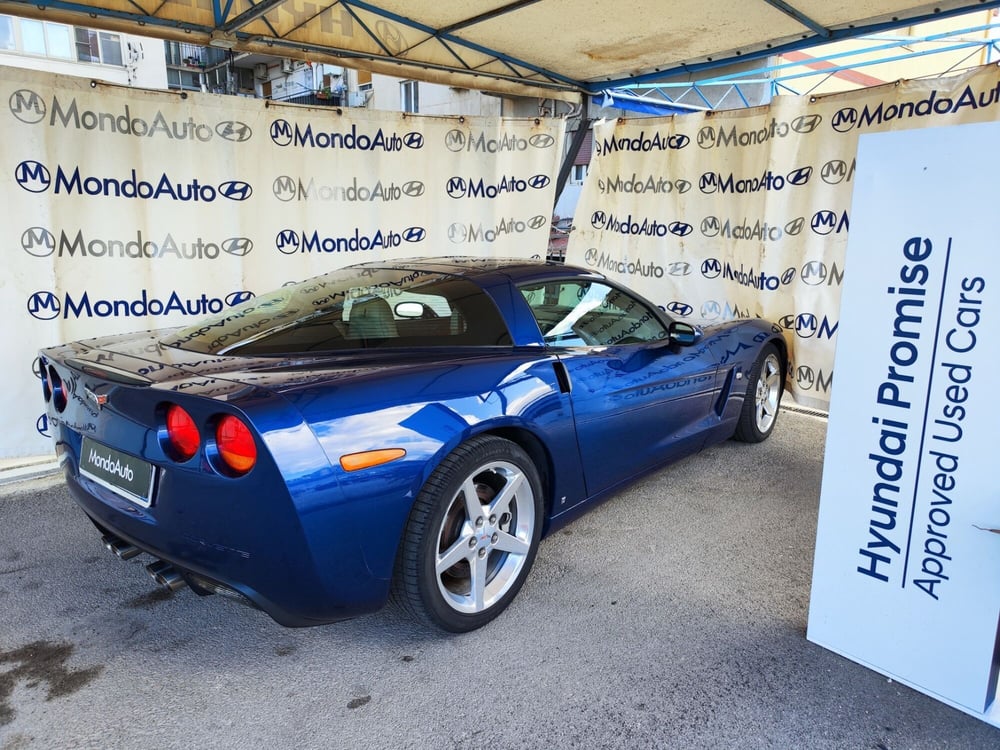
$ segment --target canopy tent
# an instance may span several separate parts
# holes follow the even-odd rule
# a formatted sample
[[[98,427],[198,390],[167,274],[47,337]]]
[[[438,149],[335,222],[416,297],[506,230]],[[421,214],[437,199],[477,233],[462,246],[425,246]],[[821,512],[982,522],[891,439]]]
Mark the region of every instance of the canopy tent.
[[[682,75],[694,75],[721,66],[894,27],[1000,5],[1000,0],[943,0],[931,4],[910,0],[689,0],[631,0],[628,4],[587,0],[201,0],[0,0],[0,12],[243,51],[346,65],[402,77],[507,94],[570,99],[620,86]]]

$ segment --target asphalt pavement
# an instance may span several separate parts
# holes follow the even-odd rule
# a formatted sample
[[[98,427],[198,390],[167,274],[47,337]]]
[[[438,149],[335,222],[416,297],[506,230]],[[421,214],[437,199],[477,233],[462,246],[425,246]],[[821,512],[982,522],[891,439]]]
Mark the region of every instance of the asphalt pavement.
[[[500,618],[479,631],[457,637],[419,627],[392,609],[346,622],[312,629],[284,629],[263,614],[217,596],[201,598],[186,588],[171,595],[154,588],[139,559],[123,563],[103,550],[96,532],[55,476],[0,487],[0,750],[32,748],[632,748],[934,748],[999,748],[999,730],[806,641],[805,632],[826,422],[813,417],[785,411],[771,439],[758,446],[727,442],[640,480],[542,544],[534,569],[516,601]]]

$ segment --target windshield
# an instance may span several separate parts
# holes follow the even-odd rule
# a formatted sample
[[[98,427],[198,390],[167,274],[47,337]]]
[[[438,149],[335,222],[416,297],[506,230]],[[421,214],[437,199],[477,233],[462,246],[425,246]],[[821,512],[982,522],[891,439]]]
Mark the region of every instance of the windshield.
[[[429,271],[351,267],[295,284],[252,299],[168,336],[164,344],[204,354],[277,355],[383,347],[510,346],[511,338],[502,317],[490,297],[480,287],[463,278]]]

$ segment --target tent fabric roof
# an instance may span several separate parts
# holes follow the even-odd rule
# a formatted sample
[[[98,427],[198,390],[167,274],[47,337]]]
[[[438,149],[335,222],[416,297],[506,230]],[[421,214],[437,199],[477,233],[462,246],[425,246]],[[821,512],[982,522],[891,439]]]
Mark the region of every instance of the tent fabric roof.
[[[590,0],[271,0],[0,0],[0,12],[251,52],[346,65],[402,77],[516,95],[569,98],[626,84],[698,73],[722,65],[926,20],[1000,5],[1000,0],[941,0],[935,4],[911,0],[717,0],[631,0],[627,3]]]

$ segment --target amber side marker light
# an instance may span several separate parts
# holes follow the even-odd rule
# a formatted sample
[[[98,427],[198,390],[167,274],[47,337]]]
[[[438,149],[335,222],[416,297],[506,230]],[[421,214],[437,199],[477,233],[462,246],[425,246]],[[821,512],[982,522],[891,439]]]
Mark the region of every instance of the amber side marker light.
[[[340,458],[340,464],[345,471],[351,472],[387,463],[400,458],[406,455],[406,450],[395,448],[393,449],[383,449],[356,453],[345,455]]]

